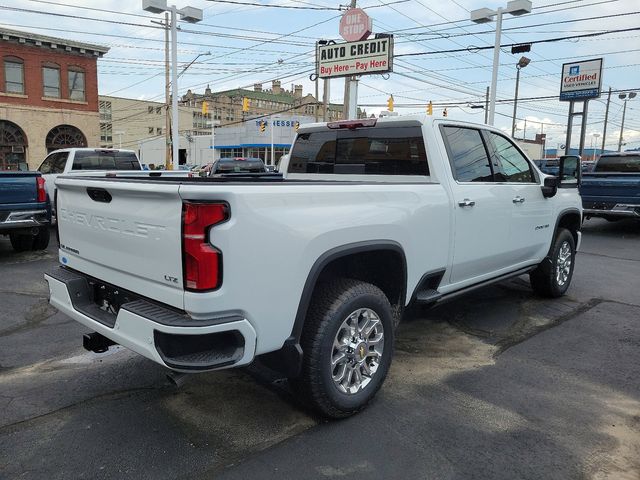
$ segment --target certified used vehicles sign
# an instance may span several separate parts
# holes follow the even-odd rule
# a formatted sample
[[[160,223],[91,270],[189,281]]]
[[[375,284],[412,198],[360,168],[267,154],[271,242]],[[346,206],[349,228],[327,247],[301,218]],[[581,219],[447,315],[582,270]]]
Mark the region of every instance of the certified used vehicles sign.
[[[316,72],[319,78],[333,78],[353,75],[378,74],[392,71],[393,55],[393,36],[365,40],[356,42],[340,43],[319,46],[317,53]]]

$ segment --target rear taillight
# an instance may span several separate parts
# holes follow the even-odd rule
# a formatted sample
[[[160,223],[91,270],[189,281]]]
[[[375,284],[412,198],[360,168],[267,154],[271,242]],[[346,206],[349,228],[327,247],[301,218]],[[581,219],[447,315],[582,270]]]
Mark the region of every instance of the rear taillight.
[[[184,202],[182,216],[184,275],[184,286],[186,290],[199,291],[214,290],[222,284],[222,253],[210,244],[208,236],[209,231],[212,227],[225,221],[229,218],[229,207],[223,203],[200,203]]]
[[[46,190],[45,187],[45,179],[42,177],[38,177],[36,178],[37,182],[37,202],[46,202],[47,196]]]

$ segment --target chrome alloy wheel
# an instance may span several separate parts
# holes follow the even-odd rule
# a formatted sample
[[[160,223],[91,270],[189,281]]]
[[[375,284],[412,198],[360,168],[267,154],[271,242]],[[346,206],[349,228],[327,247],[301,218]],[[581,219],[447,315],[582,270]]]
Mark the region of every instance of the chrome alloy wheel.
[[[559,249],[556,261],[556,280],[557,284],[561,287],[565,285],[569,277],[571,271],[572,259],[572,254],[571,247],[568,241],[564,241]]]
[[[351,313],[343,322],[339,328],[333,343],[331,359],[332,377],[335,384],[339,391],[348,394],[355,394],[364,389],[370,383],[380,364],[384,347],[384,330],[382,322],[376,312],[368,308],[361,308]]]

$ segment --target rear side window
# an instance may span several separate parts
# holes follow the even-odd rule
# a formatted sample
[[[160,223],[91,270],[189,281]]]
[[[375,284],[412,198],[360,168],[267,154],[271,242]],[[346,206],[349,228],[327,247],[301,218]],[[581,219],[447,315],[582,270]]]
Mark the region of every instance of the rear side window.
[[[291,154],[288,173],[344,174],[403,175],[413,175],[428,176],[429,173],[423,136],[420,126],[405,127],[367,128],[353,131],[341,130],[333,130],[304,133],[298,135]]]
[[[442,129],[446,146],[456,180],[460,182],[489,182],[493,181],[492,173],[488,157],[480,131],[475,129],[450,126],[444,126]]]
[[[640,173],[640,155],[629,155],[611,156],[603,155],[598,160],[595,167],[594,172],[611,172],[634,173]]]
[[[106,151],[99,151],[77,151],[75,155],[72,170],[140,170],[140,165],[134,152]]]
[[[262,173],[266,170],[263,162],[255,160],[220,160],[217,164],[214,173]]]

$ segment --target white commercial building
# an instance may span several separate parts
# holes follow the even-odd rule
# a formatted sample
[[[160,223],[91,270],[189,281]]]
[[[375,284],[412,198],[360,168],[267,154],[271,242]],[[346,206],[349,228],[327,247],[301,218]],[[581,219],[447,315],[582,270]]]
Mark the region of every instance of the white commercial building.
[[[296,132],[296,125],[312,123],[315,118],[308,116],[279,114],[279,116],[250,119],[235,126],[219,127],[215,128],[215,135],[180,135],[181,163],[192,165],[204,165],[218,158],[239,157],[257,157],[263,159],[267,165],[274,165],[280,157],[289,151]],[[141,163],[159,165],[165,163],[165,137],[157,137],[141,141],[139,147]],[[262,122],[265,128],[260,128]],[[274,154],[272,159],[272,144]]]

